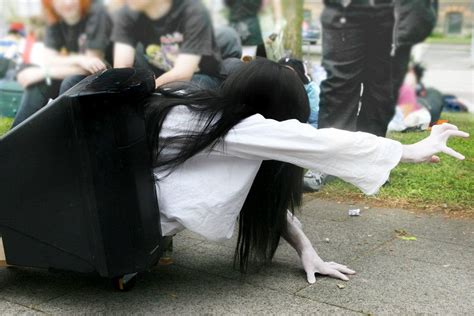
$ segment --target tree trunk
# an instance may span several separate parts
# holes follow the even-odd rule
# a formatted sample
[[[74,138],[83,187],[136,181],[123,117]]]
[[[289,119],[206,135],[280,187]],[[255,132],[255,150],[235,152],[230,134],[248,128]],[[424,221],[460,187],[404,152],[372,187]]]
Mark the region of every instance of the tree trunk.
[[[284,39],[284,46],[286,53],[290,55],[295,58],[302,59],[302,43],[301,30],[303,19],[303,0],[282,0],[282,6],[284,18],[286,19],[287,23],[285,30]]]

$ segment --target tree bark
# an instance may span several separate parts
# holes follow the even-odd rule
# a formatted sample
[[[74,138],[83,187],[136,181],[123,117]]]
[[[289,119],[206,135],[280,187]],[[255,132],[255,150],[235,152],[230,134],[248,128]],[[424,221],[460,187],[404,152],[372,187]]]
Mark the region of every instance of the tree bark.
[[[287,22],[284,35],[284,46],[286,54],[290,55],[295,58],[302,59],[302,41],[301,30],[303,19],[303,0],[282,0],[283,14]]]

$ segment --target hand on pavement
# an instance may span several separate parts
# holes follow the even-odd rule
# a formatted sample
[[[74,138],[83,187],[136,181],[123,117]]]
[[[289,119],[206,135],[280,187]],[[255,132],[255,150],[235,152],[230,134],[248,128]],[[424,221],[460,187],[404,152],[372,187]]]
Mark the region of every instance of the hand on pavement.
[[[303,266],[307,276],[307,281],[311,284],[315,283],[316,279],[315,275],[316,273],[347,281],[350,279],[345,274],[351,275],[357,273],[346,266],[333,262],[324,262],[317,254],[313,247],[303,251],[300,256]]]

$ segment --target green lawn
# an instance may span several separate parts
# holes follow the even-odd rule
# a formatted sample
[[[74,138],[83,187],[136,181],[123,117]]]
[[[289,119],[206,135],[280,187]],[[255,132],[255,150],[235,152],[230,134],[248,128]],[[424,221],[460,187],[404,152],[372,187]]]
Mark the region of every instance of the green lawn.
[[[375,197],[368,197],[364,195],[354,187],[340,180],[336,180],[329,183],[319,192],[313,194],[322,198],[355,203],[365,203],[369,205],[406,208],[411,209],[420,209],[432,212],[441,212],[468,217],[474,217],[474,142],[472,136],[468,139],[451,139],[448,144],[467,158],[462,162],[441,153],[441,162],[437,164],[401,164],[392,171],[389,184],[383,187]],[[462,130],[474,135],[474,115],[465,113],[445,114],[441,117],[456,125]],[[405,144],[413,143],[427,136],[429,132],[413,132],[411,133],[393,133],[388,136]]]
[[[361,202],[371,205],[417,209],[423,209],[428,211],[449,213],[464,216],[474,217],[474,136],[468,139],[451,139],[449,145],[466,156],[466,160],[459,161],[441,153],[441,162],[437,164],[401,164],[391,172],[390,185],[384,186],[376,197],[367,197],[362,194],[354,187],[339,180],[333,181],[326,185],[321,192],[311,193],[317,197],[348,202]],[[441,117],[456,125],[462,130],[474,135],[474,115],[465,113],[445,114]],[[429,132],[414,132],[410,133],[393,133],[388,136],[403,143],[413,143],[427,136]],[[4,134],[10,127],[12,119],[0,118],[0,135]]]
[[[466,45],[470,45],[471,43],[472,38],[470,34],[466,35],[452,36],[454,35],[445,35],[441,33],[434,33],[429,37],[427,38],[425,42],[429,43],[438,44],[455,44]]]
[[[1,136],[7,132],[10,128],[13,121],[14,120],[10,118],[2,117],[0,115],[0,136]]]
[[[469,45],[471,44],[471,40],[470,38],[462,37],[453,37],[449,38],[430,38],[426,39],[425,43],[436,44],[444,44],[463,45]]]

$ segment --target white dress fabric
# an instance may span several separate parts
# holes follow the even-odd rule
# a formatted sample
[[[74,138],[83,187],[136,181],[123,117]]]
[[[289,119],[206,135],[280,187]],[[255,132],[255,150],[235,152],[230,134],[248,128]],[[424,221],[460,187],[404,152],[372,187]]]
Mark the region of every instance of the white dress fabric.
[[[245,119],[231,129],[221,142],[212,149],[199,153],[177,168],[166,177],[166,172],[155,169],[156,189],[160,210],[162,231],[163,235],[172,235],[186,228],[211,240],[221,240],[231,238],[237,218],[262,161],[267,160],[276,160],[291,163],[307,169],[321,170],[328,174],[336,176],[358,187],[366,194],[374,194],[387,180],[391,171],[400,161],[403,147],[399,142],[365,133],[359,132],[354,133],[336,129],[315,129],[311,126],[295,120],[279,122],[256,114]],[[176,106],[168,115],[163,124],[160,137],[165,138],[182,134],[191,129],[196,128],[196,116],[185,106]]]

